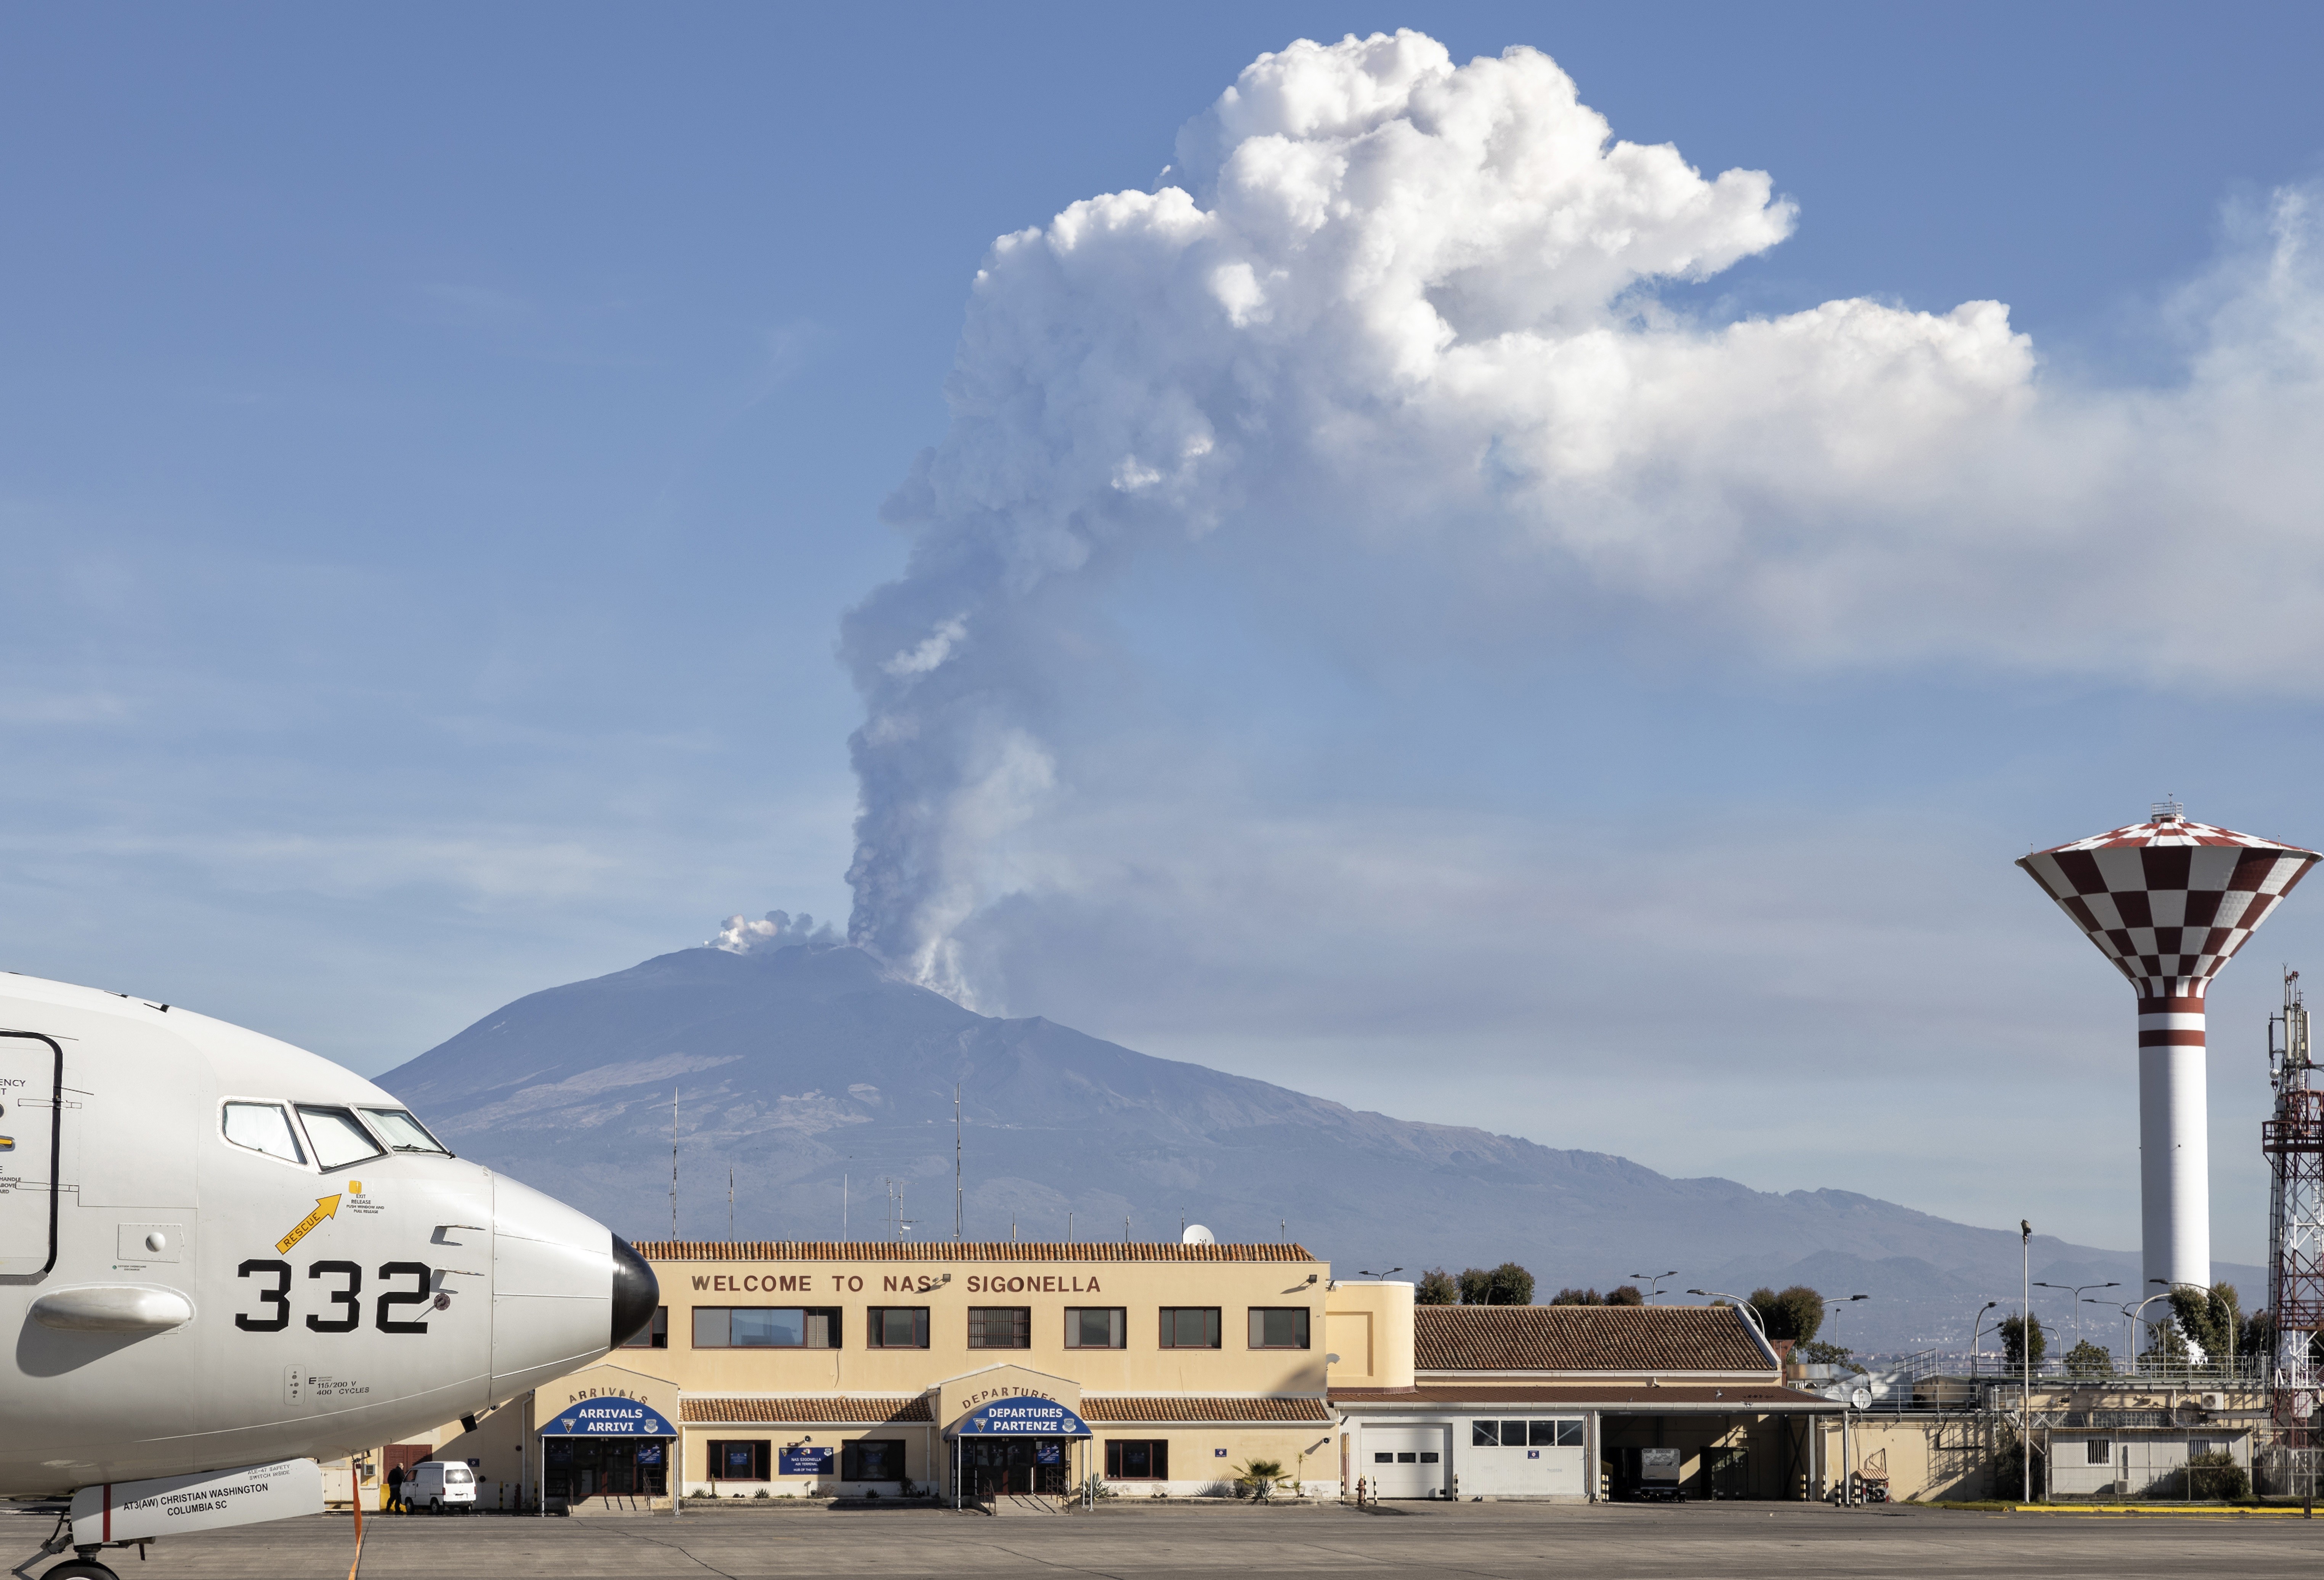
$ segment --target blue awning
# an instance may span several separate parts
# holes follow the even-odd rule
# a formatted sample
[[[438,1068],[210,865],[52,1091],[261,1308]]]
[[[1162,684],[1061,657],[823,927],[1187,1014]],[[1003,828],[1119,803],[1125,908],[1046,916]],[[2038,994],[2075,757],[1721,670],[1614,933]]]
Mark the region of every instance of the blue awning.
[[[540,1428],[542,1436],[574,1436],[644,1437],[672,1437],[678,1435],[675,1428],[652,1408],[635,1400],[618,1398],[601,1398],[575,1404]]]
[[[1093,1435],[1075,1412],[1055,1401],[1033,1397],[1012,1397],[991,1401],[973,1411],[945,1431],[947,1437],[1019,1437],[1085,1439]]]

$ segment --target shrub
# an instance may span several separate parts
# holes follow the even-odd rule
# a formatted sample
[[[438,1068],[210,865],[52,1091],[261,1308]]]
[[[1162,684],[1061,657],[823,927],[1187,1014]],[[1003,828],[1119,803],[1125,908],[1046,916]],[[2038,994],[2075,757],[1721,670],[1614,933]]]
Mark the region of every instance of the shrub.
[[[1994,1496],[2004,1501],[2014,1501],[2024,1494],[2024,1451],[2022,1440],[2013,1439],[2002,1445],[1994,1456]],[[2037,1501],[2046,1496],[2047,1457],[2037,1446],[2034,1451],[2031,1482],[2031,1496]]]
[[[2190,1456],[2186,1475],[2190,1483],[2190,1495],[2200,1500],[2241,1501],[2251,1497],[2251,1483],[2247,1472],[2235,1461],[2231,1453],[2222,1450],[2198,1454]]]
[[[1287,1479],[1279,1461],[1254,1457],[1235,1467],[1232,1479],[1238,1496],[1246,1494],[1261,1502],[1267,1501],[1277,1486]]]

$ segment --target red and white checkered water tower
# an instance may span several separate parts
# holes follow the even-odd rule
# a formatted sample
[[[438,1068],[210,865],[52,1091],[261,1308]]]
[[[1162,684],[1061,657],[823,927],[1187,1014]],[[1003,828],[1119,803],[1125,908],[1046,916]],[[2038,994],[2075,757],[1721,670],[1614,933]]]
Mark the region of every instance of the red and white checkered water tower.
[[[2132,984],[2137,997],[2140,1089],[2144,1293],[2181,1285],[2210,1285],[2206,1072],[2206,993],[2211,980],[2319,857],[2318,853],[2189,820],[2175,800],[2156,805],[2149,820],[2028,855],[2018,861]]]

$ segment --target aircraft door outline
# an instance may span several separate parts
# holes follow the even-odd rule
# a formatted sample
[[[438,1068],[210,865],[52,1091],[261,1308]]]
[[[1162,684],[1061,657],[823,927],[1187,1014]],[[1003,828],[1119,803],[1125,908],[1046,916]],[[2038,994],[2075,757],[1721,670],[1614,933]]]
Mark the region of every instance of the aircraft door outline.
[[[38,1278],[52,1270],[57,1259],[64,1098],[62,1048],[55,1039],[35,1032],[0,1031],[0,1278]]]

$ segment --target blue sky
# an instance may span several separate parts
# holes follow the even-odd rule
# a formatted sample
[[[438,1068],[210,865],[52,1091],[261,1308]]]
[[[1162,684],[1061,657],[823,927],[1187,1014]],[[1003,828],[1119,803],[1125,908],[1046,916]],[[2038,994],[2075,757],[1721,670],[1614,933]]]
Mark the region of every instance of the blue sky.
[[[1526,43],[1551,55],[1622,140],[1672,144],[1700,171],[1764,171],[1798,212],[1789,237],[1655,298],[1709,326],[1852,298],[1932,313],[1997,299],[2055,387],[2098,402],[2170,397],[2274,196],[2317,180],[2324,121],[2307,79],[2324,27],[2308,8],[1246,6],[1122,8],[606,9],[10,13],[0,25],[0,525],[11,665],[0,707],[0,956],[10,968],[180,1001],[381,1070],[512,997],[705,939],[732,910],[846,914],[859,696],[838,656],[842,615],[906,568],[908,537],[880,514],[924,448],[939,445],[970,282],[995,239],[1097,194],[1154,188],[1176,136],[1264,50],[1407,25],[1467,60]],[[995,848],[968,942],[983,1003],[1411,1116],[1475,1123],[1776,1189],[1840,1185],[1955,1216],[2135,1243],[2128,994],[2008,861],[2137,815],[2172,790],[2198,816],[2291,840],[2319,841],[2311,564],[2190,513],[2176,545],[2292,590],[2270,605],[2219,589],[2203,614],[2252,650],[2233,663],[2127,662],[2102,613],[2034,641],[2057,589],[2017,585],[1937,607],[1959,637],[1877,641],[1877,610],[1801,647],[1651,581],[1444,573],[1464,549],[1345,547],[1240,521],[1127,559],[1058,619],[1091,656],[1043,699],[1062,799]],[[2260,1033],[2279,962],[2315,956],[2324,896],[2299,896],[2223,982],[2213,1016],[2216,1243],[2222,1257],[2257,1254]]]

